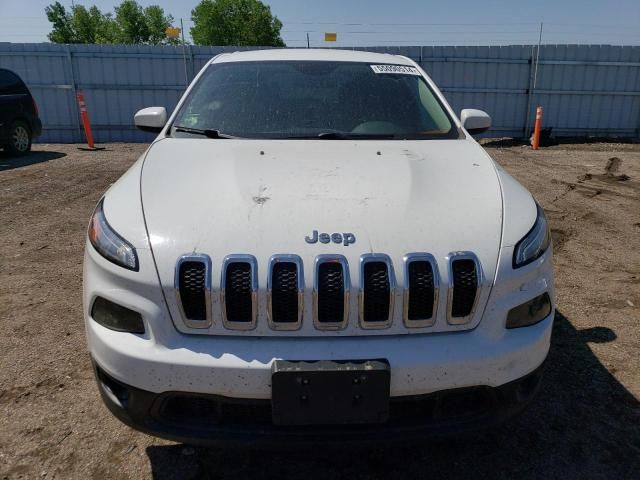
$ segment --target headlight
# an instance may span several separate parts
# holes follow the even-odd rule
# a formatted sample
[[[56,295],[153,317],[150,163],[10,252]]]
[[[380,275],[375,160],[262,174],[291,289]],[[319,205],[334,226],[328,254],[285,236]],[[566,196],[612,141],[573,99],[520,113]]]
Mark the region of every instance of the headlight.
[[[519,241],[514,250],[513,263],[513,268],[518,268],[532,262],[544,254],[549,246],[551,239],[548,223],[543,210],[540,206],[536,204],[537,208],[537,218],[533,227],[523,239]]]
[[[101,200],[97,206],[91,219],[88,232],[88,236],[91,243],[98,253],[110,261],[129,270],[138,271],[139,268],[137,255],[133,246],[114,231],[106,220],[103,210],[103,200]]]

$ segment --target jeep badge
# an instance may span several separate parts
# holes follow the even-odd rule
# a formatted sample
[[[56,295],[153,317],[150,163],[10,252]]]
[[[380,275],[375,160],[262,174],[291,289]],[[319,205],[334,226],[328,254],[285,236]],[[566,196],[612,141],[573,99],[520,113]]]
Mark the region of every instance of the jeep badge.
[[[355,235],[351,233],[320,233],[314,229],[311,236],[305,236],[305,241],[310,244],[314,244],[320,241],[320,243],[328,244],[332,241],[337,244],[341,243],[345,246],[349,246],[350,244],[354,244],[356,240]]]

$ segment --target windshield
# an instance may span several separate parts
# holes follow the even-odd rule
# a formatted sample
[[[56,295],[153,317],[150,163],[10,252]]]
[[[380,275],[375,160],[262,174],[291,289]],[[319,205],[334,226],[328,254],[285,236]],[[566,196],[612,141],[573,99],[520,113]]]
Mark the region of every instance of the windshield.
[[[210,65],[194,87],[178,113],[172,126],[172,135],[185,136],[214,131],[216,139],[225,136],[251,138],[381,138],[408,139],[458,138],[458,130],[438,99],[415,67],[361,63],[318,61],[261,61],[257,62],[229,62]]]

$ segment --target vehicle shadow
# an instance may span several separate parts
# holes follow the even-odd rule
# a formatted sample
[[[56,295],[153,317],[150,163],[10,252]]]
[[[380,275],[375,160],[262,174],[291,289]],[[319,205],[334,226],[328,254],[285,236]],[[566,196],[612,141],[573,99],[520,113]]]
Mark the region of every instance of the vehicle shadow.
[[[10,170],[48,161],[58,159],[66,156],[66,153],[51,151],[32,151],[26,155],[20,157],[12,156],[7,151],[0,151],[0,171]]]
[[[193,479],[252,478],[356,479],[481,478],[635,478],[640,468],[640,402],[613,377],[592,352],[588,344],[610,342],[616,339],[616,333],[605,327],[577,330],[559,311],[555,319],[551,348],[540,394],[527,411],[517,418],[494,430],[436,442],[432,441],[406,446],[386,447],[384,438],[379,438],[379,447],[354,450],[334,448],[330,445],[319,445],[313,450],[290,450],[210,449],[181,445],[151,446],[146,449],[154,479],[161,480],[183,478]]]

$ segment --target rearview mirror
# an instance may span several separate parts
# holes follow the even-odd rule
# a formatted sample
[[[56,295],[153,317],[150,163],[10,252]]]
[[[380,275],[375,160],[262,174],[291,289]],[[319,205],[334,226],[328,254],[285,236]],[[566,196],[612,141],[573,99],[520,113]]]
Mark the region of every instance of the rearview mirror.
[[[165,125],[167,121],[167,110],[163,107],[149,107],[140,110],[135,114],[134,119],[135,126],[140,129],[148,132],[159,133]]]
[[[491,117],[486,112],[475,109],[462,109],[460,117],[462,125],[470,135],[476,135],[484,132],[491,127]]]

